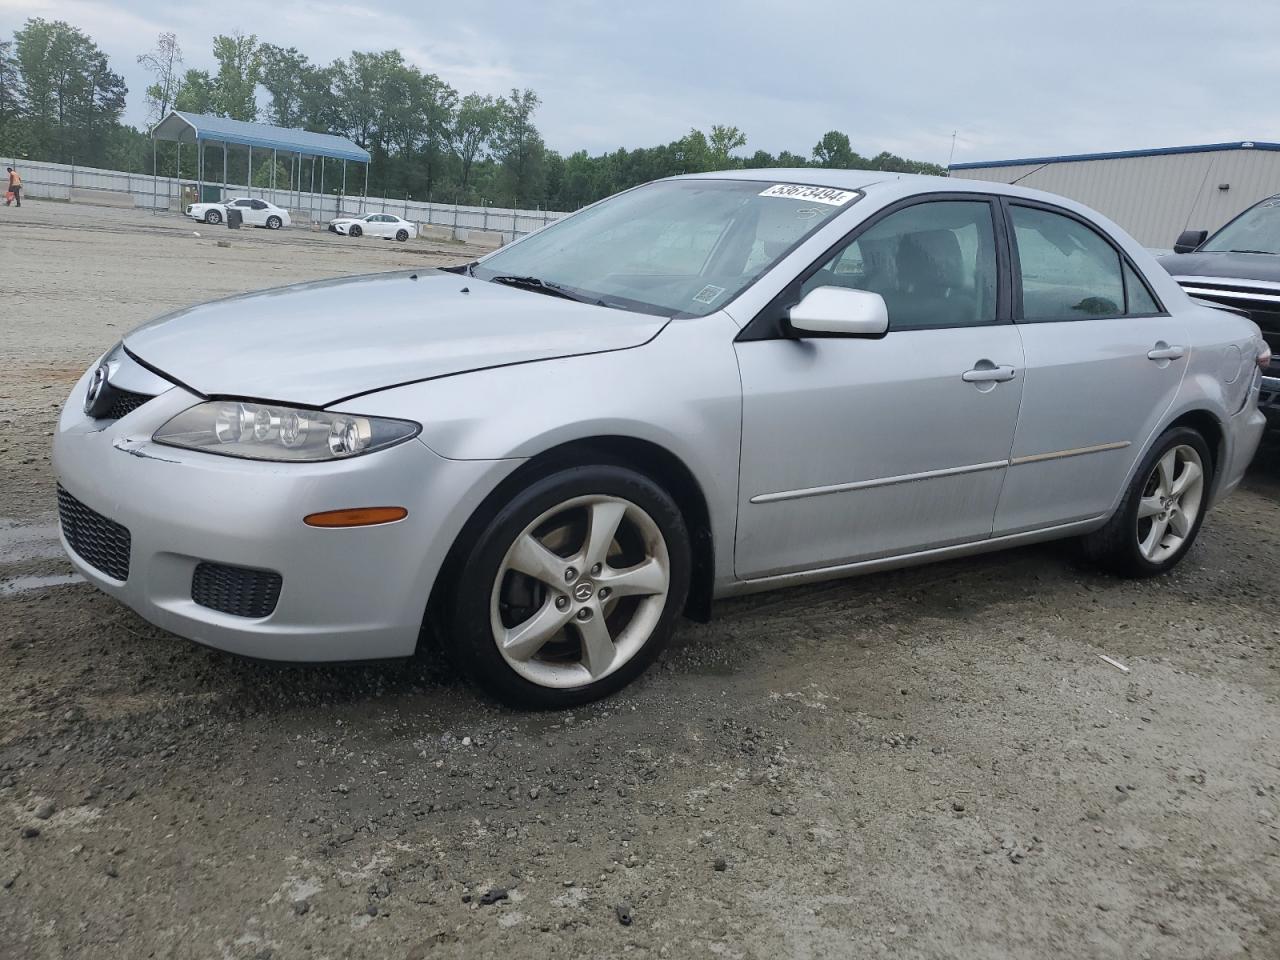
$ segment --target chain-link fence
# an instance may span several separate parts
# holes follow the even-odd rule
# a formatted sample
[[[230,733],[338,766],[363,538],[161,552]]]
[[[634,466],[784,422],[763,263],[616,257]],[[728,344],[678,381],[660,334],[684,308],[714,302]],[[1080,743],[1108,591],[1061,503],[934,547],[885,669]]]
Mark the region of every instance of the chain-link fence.
[[[565,215],[561,212],[486,206],[471,206],[379,197],[365,197],[306,191],[227,185],[222,199],[245,196],[256,197],[288,209],[295,221],[323,223],[338,216],[382,212],[394,214],[415,222],[461,230],[471,230],[501,233],[506,240],[528,233]],[[193,179],[156,176],[37,161],[10,160],[3,163],[14,166],[22,177],[26,197],[65,200],[98,200],[146,209],[180,211],[197,199],[198,182]],[[221,192],[221,185],[204,183],[205,188]]]

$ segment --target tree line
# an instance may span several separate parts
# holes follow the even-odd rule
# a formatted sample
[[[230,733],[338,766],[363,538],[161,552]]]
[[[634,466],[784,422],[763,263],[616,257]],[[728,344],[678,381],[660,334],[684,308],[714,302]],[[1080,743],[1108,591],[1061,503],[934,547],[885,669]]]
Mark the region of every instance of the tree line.
[[[136,58],[153,79],[145,90],[149,125],[175,109],[341,135],[371,152],[370,194],[426,200],[571,210],[638,183],[675,174],[721,169],[807,166],[942,174],[942,167],[885,152],[869,157],[856,153],[847,134],[830,130],[807,153],[746,151],[747,137],[737,126],[713,125],[707,133],[696,129],[667,144],[592,155],[584,150],[564,155],[546,146],[534,120],[541,98],[531,89],[514,89],[502,96],[462,93],[436,74],[420,70],[395,50],[353,53],[328,64],[313,63],[304,53],[237,32],[212,38],[212,69],[187,66],[175,34],[162,33],[153,48]],[[153,149],[147,132],[121,123],[128,87],[90,36],[66,22],[32,18],[0,45],[0,154],[150,173]],[[274,173],[283,185],[289,176],[282,166],[273,172],[259,159],[254,166],[254,184],[265,185]],[[178,155],[173,144],[164,144],[157,154],[162,173],[173,174]],[[245,150],[231,149],[228,177],[244,182]],[[183,177],[194,174],[190,150],[183,159]]]

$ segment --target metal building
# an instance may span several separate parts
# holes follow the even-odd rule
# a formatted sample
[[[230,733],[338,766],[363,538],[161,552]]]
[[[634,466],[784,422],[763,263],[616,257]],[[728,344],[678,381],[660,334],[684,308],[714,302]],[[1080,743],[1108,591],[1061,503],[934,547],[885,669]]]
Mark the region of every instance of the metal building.
[[[1096,209],[1122,226],[1144,245],[1168,250],[1182,229],[1214,230],[1258,200],[1280,193],[1280,143],[1245,141],[1191,146],[950,165],[951,176],[1023,185],[1063,195]]]

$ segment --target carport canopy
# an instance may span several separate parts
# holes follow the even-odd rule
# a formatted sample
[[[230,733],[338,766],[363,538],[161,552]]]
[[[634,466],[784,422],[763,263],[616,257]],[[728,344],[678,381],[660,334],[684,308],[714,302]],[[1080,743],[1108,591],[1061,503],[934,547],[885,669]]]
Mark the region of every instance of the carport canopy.
[[[314,204],[316,174],[315,161],[320,160],[320,193],[324,193],[324,159],[342,160],[342,195],[346,195],[346,161],[365,163],[365,187],[362,199],[367,196],[370,153],[349,139],[329,134],[175,110],[171,112],[152,128],[153,152],[153,176],[156,172],[155,142],[162,140],[178,143],[178,179],[181,183],[181,144],[196,145],[196,178],[201,189],[206,181],[204,158],[206,145],[213,143],[222,149],[222,185],[225,192],[227,184],[226,151],[232,144],[248,148],[248,192],[252,194],[253,150],[271,150],[273,159],[271,189],[275,189],[275,157],[278,153],[297,158],[296,166],[290,164],[289,191],[302,195],[302,158],[311,158],[311,195]]]
[[[366,163],[370,162],[370,153],[348,139],[333,135],[181,111],[173,111],[153,128],[152,135],[155,139],[191,143],[207,141],[276,150],[280,152]]]

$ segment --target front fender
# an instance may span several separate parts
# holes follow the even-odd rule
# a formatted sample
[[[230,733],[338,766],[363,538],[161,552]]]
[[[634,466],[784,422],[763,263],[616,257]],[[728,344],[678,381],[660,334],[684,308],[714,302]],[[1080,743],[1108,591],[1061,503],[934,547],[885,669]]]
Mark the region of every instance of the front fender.
[[[710,317],[672,322],[651,342],[629,349],[486,369],[393,388],[336,407],[366,414],[412,419],[424,425],[420,440],[442,457],[454,460],[524,460],[566,443],[603,436],[633,438],[658,445],[683,462],[702,489],[710,516],[716,557],[730,559],[736,514],[741,425],[741,383],[731,342],[739,327],[721,313]]]

